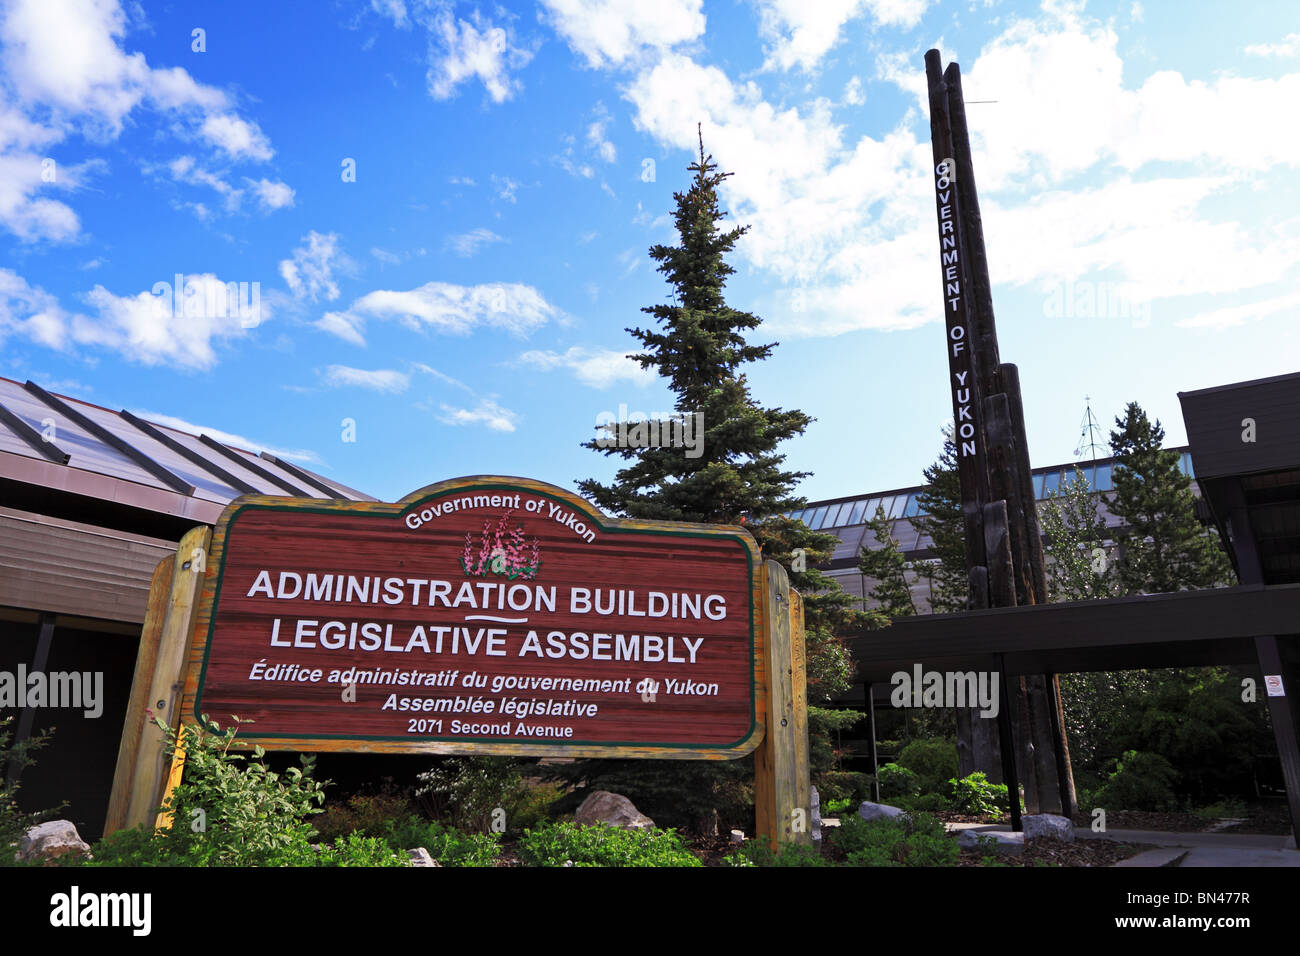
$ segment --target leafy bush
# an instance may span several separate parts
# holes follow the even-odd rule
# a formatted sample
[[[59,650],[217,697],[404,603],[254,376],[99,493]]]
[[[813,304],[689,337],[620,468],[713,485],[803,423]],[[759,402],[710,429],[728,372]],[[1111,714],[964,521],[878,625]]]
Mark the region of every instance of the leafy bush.
[[[852,808],[854,804],[854,800],[847,799],[834,799],[826,801],[824,808],[824,812],[830,814],[839,814]]]
[[[961,853],[956,841],[948,836],[941,822],[928,814],[917,813],[906,816],[867,822],[856,816],[845,819],[832,836],[832,842],[846,857],[846,863],[851,866],[950,866],[955,864]]]
[[[602,825],[582,826],[566,822],[553,824],[534,830],[525,830],[517,848],[521,859],[526,865],[556,867],[571,865],[581,867],[603,866],[638,867],[702,866],[700,860],[685,848],[674,830],[644,829],[626,829]]]
[[[893,805],[908,811],[925,812],[931,813],[954,810],[951,800],[942,794],[923,794],[911,796],[901,796],[891,801]]]
[[[954,778],[948,781],[952,809],[962,813],[977,815],[996,815],[1000,810],[1009,810],[1008,787],[1004,784],[994,784],[988,781],[984,772],[976,771],[964,778]]]
[[[154,830],[148,824],[110,836],[95,847],[95,862],[101,865],[271,866],[302,858],[316,832],[306,818],[318,812],[325,784],[311,779],[313,757],[302,756],[303,768],[289,768],[282,777],[266,768],[262,747],[255,748],[252,756],[230,752],[238,727],[223,731],[214,721],[205,729],[186,726],[183,733],[186,764],[183,780],[176,786],[162,810],[170,815],[172,826]],[[155,718],[154,722],[166,737],[168,757],[175,755],[176,735],[169,725]]]
[[[431,816],[449,822],[459,829],[485,833],[490,832],[494,813],[498,808],[505,811],[507,822],[520,796],[522,784],[521,760],[508,757],[450,757],[442,760],[433,768],[417,777],[421,785],[415,793],[427,801]]]
[[[947,738],[916,739],[905,746],[899,754],[897,761],[899,765],[914,772],[919,780],[921,792],[933,793],[942,792],[947,781],[958,775],[958,755],[955,741]]]
[[[877,777],[879,781],[880,797],[883,802],[888,802],[892,799],[915,795],[921,793],[921,785],[917,774],[911,770],[894,763],[888,763],[879,767],[877,771]]]
[[[410,865],[409,855],[404,851],[396,851],[384,840],[355,832],[325,844],[295,843],[269,856],[263,865],[270,866],[326,867],[401,867]]]
[[[1164,811],[1176,808],[1177,802],[1172,786],[1178,775],[1169,760],[1158,754],[1128,750],[1118,762],[1107,783],[1098,790],[1094,799],[1095,805],[1110,810]]]
[[[746,840],[736,851],[724,858],[724,863],[733,867],[828,867],[834,865],[823,856],[817,847],[797,844],[788,844],[782,847],[779,852],[773,852],[766,839]]]
[[[550,782],[524,788],[516,797],[507,819],[507,829],[512,832],[541,825],[554,815],[554,806],[564,795],[564,789],[556,783]]]
[[[18,782],[10,782],[9,769],[21,769],[33,764],[32,754],[48,742],[50,735],[48,731],[36,736],[30,736],[22,743],[10,746],[11,734],[8,728],[14,718],[9,717],[0,720],[0,866],[18,865],[16,858],[16,845],[30,828],[54,816],[61,808],[31,813],[20,811],[17,802]]]
[[[815,781],[823,806],[828,806],[832,800],[845,800],[854,806],[871,798],[871,786],[873,778],[870,774],[845,771],[829,771],[819,775]]]
[[[443,867],[487,867],[494,866],[500,854],[499,838],[494,834],[485,835],[465,834],[456,829],[410,814],[398,819],[385,821],[382,827],[376,832],[393,850],[402,852],[421,847],[425,848]]]
[[[407,797],[387,784],[374,793],[364,793],[352,794],[344,801],[328,805],[313,821],[322,843],[356,832],[380,835],[386,823],[391,820],[403,818],[411,814],[412,804]]]

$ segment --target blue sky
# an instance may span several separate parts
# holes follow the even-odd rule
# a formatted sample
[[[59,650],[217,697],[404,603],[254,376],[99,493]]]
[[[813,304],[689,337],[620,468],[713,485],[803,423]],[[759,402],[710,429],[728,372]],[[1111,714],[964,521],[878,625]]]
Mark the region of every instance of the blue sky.
[[[922,0],[658,0],[556,0],[504,4],[379,0],[310,4],[126,4],[113,0],[4,0],[0,12],[0,374],[278,453],[390,501],[435,480],[480,473],[525,475],[568,487],[583,477],[610,478],[617,463],[581,448],[602,412],[670,410],[670,392],[623,357],[635,347],[625,328],[650,321],[639,309],[668,299],[647,247],[672,241],[672,192],[685,187],[698,124],[728,179],[723,204],[751,230],[735,251],[728,303],[765,318],[756,338],[782,344],[748,374],[757,400],[815,416],[807,434],[784,445],[791,468],[814,472],[799,491],[815,499],[915,484],[939,450],[941,424],[950,418],[922,56],[933,45],[962,70],[969,108],[1003,357],[1020,365],[1033,462],[1071,461],[1086,394],[1104,425],[1134,399],[1166,425],[1170,444],[1184,441],[1177,391],[1296,371],[1300,361],[1300,210],[1294,176],[1300,163],[1300,8],[1293,3],[1108,3],[939,3]],[[257,283],[257,317],[161,308],[154,291],[180,274],[197,289]]]

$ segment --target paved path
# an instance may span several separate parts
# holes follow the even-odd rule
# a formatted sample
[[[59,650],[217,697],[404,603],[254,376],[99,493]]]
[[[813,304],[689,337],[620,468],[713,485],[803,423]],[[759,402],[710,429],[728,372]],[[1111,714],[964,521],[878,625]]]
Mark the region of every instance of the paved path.
[[[1076,828],[1077,839],[1110,839],[1120,842],[1154,845],[1161,849],[1148,850],[1115,865],[1121,867],[1300,867],[1300,856],[1292,836],[1245,834],[1234,834],[1229,831],[1187,833],[1163,831],[1111,829],[1103,833],[1095,833],[1085,828]],[[1009,825],[948,824],[949,831],[972,829],[982,833],[996,831],[1009,832]]]

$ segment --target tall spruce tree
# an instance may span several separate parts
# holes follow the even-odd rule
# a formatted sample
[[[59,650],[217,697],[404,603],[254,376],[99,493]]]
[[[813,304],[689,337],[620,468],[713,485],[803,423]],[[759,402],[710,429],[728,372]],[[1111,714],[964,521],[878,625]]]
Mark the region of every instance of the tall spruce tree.
[[[1112,562],[1104,543],[1108,536],[1105,521],[1100,515],[1098,498],[1083,473],[1076,469],[1071,477],[1064,482],[1060,492],[1052,492],[1039,506],[1039,515],[1045,538],[1049,592],[1051,601],[1082,601],[1116,596],[1119,590]]]
[[[943,430],[944,440],[940,457],[922,472],[928,487],[918,495],[919,513],[912,522],[922,534],[930,536],[935,557],[930,563],[917,565],[918,574],[929,580],[931,610],[935,613],[952,613],[966,610],[969,602],[969,587],[966,567],[965,536],[956,450],[950,423]]]
[[[728,307],[723,294],[727,278],[735,272],[725,259],[749,227],[720,228],[725,216],[716,191],[732,173],[722,173],[704,149],[701,133],[699,158],[687,168],[694,176],[688,191],[674,193],[677,246],[655,245],[648,251],[673,289],[672,302],[641,309],[658,321],[655,329],[628,329],[644,350],[631,356],[644,368],[654,368],[674,392],[677,422],[689,419],[699,431],[699,454],[685,455],[682,447],[621,447],[609,441],[613,426],[583,446],[630,461],[609,484],[588,478],[577,483],[581,492],[608,512],[636,518],[745,525],[768,557],[784,563],[793,586],[805,594],[807,656],[811,699],[825,699],[849,686],[852,662],[834,628],[858,620],[850,597],[816,567],[829,558],[838,537],[814,532],[784,515],[807,504],[793,489],[809,473],[785,470],[777,445],[802,433],[813,419],[801,411],[762,407],[752,399],[743,366],[768,358],[776,344],[750,345],[744,335],[760,326],[758,316]],[[753,760],[736,761],[581,761],[551,773],[595,787],[622,790],[659,823],[709,830],[715,809],[733,816],[743,811]],[[657,422],[647,433],[665,434],[673,422]]]
[[[1116,570],[1122,594],[1155,593],[1220,586],[1233,582],[1231,567],[1216,534],[1202,526],[1195,516],[1191,479],[1179,469],[1179,452],[1162,448],[1165,434],[1160,422],[1153,423],[1135,401],[1127,405],[1124,415],[1116,418],[1117,430],[1110,433],[1110,444],[1117,458],[1113,473],[1114,490],[1109,509],[1124,521],[1116,535],[1120,548]]]
[[[874,581],[866,596],[878,603],[880,611],[892,620],[898,617],[915,615],[917,612],[906,575],[908,568],[906,558],[898,542],[892,535],[892,523],[881,506],[877,506],[877,511],[866,523],[881,547],[873,549],[863,545],[859,557],[859,570]]]

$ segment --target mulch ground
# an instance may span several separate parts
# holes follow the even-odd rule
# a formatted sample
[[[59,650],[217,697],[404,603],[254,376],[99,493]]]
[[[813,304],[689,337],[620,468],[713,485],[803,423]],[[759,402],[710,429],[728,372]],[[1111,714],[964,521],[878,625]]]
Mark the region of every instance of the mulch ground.
[[[958,866],[984,866],[991,855],[996,863],[1015,866],[1109,867],[1122,860],[1152,848],[1148,845],[1115,842],[1110,840],[1086,839],[1069,842],[1048,839],[1029,841],[1020,855],[992,854],[972,849],[962,851]]]

